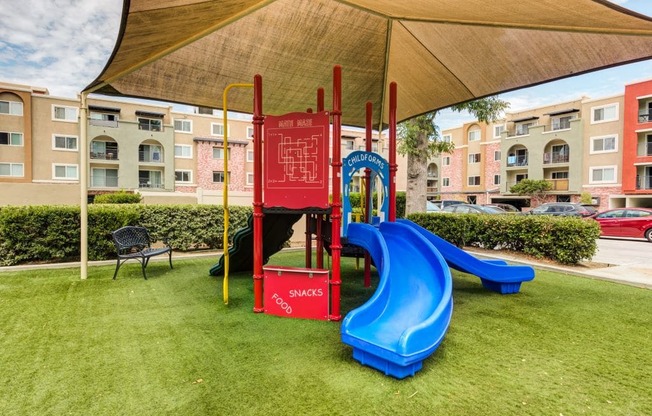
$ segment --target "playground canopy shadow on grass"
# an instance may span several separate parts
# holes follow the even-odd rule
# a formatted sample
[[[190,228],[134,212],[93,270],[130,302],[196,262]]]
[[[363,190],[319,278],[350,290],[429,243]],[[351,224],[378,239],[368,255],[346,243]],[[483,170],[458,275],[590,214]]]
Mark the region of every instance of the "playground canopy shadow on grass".
[[[622,285],[543,271],[517,295],[503,296],[484,290],[478,278],[454,272],[454,314],[449,330],[439,349],[426,362],[417,376],[398,381],[354,362],[350,348],[340,342],[340,323],[279,318],[252,312],[253,294],[251,273],[232,274],[230,305],[220,302],[221,280],[206,275],[214,258],[177,260],[172,271],[165,262],[150,263],[146,282],[137,263],[124,265],[120,280],[112,281],[113,265],[90,267],[88,280],[79,282],[77,269],[39,270],[3,273],[0,277],[1,318],[0,323],[0,413],[4,415],[35,414],[173,414],[304,415],[421,414],[428,411],[443,414],[547,415],[551,414],[652,415],[652,398],[649,393],[652,355],[649,345],[651,291]],[[361,270],[355,270],[355,260],[342,260],[342,310],[344,314],[369,299],[375,288],[363,288]],[[305,261],[303,251],[277,253],[275,262],[299,266]]]

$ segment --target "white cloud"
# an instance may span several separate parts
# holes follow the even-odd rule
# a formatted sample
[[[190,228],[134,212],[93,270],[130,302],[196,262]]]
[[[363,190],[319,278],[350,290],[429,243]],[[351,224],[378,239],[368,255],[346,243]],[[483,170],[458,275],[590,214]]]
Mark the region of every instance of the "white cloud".
[[[52,1],[22,0],[12,2],[11,7],[1,7],[0,12],[0,53],[5,59],[5,64],[0,63],[3,81],[45,87],[49,89],[52,95],[73,97],[98,76],[106,63],[114,47],[120,23],[122,2],[114,0],[56,0]]]

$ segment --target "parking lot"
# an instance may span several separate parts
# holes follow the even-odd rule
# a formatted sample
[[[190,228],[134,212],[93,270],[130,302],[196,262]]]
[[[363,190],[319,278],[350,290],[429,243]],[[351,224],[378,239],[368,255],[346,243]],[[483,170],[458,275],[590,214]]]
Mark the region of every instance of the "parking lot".
[[[592,269],[582,274],[585,274],[609,280],[626,282],[630,284],[652,288],[652,243],[642,240],[630,240],[611,238],[601,238],[597,240],[598,250],[592,261],[598,263],[604,263],[605,267]]]

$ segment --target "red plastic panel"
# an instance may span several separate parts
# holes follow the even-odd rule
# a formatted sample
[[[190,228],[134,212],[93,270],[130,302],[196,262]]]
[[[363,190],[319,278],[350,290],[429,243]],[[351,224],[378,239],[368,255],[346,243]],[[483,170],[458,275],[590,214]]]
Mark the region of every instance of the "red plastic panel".
[[[264,207],[280,207],[293,209],[314,208],[328,208],[329,178],[328,172],[329,140],[329,112],[318,113],[291,113],[280,116],[267,116],[265,120],[264,179]]]

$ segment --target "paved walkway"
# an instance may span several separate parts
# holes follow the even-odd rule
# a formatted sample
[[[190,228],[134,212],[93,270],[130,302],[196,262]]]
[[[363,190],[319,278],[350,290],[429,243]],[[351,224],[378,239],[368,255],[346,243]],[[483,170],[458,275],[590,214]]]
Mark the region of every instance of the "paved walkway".
[[[527,260],[498,251],[490,254],[482,253],[473,253],[481,257],[503,259],[512,263],[528,264],[536,268],[555,271],[585,277],[611,281],[645,288],[652,289],[652,244],[650,244],[649,249],[637,255],[623,248],[623,244],[617,243],[621,240],[612,240],[598,239],[598,251],[588,266],[581,265],[575,266],[566,266],[543,261],[539,262],[528,258]],[[69,262],[71,263],[38,264],[0,267],[0,272],[7,271],[32,270],[58,268],[73,268],[80,267],[80,262]],[[172,259],[213,257],[218,262],[221,251],[184,252],[174,252]],[[104,265],[115,265],[115,260],[89,262],[89,266]],[[152,258],[152,261],[167,261],[167,258]]]

